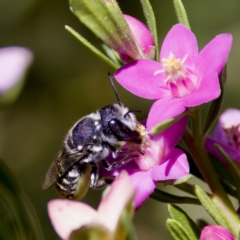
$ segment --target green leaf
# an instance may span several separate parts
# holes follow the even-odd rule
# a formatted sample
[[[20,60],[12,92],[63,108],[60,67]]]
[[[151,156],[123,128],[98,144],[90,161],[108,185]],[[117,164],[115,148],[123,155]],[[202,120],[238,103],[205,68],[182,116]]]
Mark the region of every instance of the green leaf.
[[[173,219],[180,223],[185,233],[187,233],[188,237],[193,240],[198,240],[200,236],[200,231],[196,224],[195,223],[183,210],[175,205],[168,204],[168,210],[172,219]]]
[[[219,77],[220,81],[221,93],[219,97],[212,102],[210,107],[208,113],[205,123],[205,126],[203,131],[203,135],[207,135],[209,130],[218,117],[221,110],[224,94],[224,83],[226,82],[227,74],[227,69],[225,64],[224,68]]]
[[[120,67],[122,64],[123,66],[123,63],[120,58],[117,52],[116,52],[112,49],[107,46],[106,44],[102,43],[101,42],[101,47],[102,47],[106,54],[114,63]]]
[[[181,197],[171,194],[168,193],[158,189],[155,189],[153,193],[152,193],[150,197],[158,201],[168,203],[186,204],[195,204],[200,205],[200,203],[198,199],[189,197]]]
[[[198,198],[202,205],[209,214],[215,221],[218,224],[223,226],[228,229],[227,223],[226,222],[224,218],[218,208],[212,200],[206,193],[206,192],[197,185],[194,186],[194,191],[197,198]]]
[[[193,177],[191,176],[193,175],[189,174],[184,177],[178,179],[174,181],[174,185],[177,185],[185,183],[191,179]]]
[[[182,23],[183,24],[190,29],[191,29],[190,26],[187,15],[186,11],[183,4],[181,0],[173,0],[174,6],[177,16],[179,23]]]
[[[91,240],[112,240],[112,235],[110,231],[103,226],[102,225],[94,224],[89,224],[89,225],[76,230],[72,232],[69,238],[71,240],[78,240],[82,239]]]
[[[234,184],[235,182],[234,186],[235,186],[238,197],[238,201],[240,202],[240,185],[239,187],[240,179],[240,172],[238,168],[234,162],[221,147],[220,145],[216,144],[214,144],[217,149],[227,163],[229,168],[229,171],[228,171],[232,176]]]
[[[175,240],[192,240],[192,239],[188,237],[187,233],[184,232],[184,229],[183,229],[181,224],[175,220],[173,219],[168,219],[166,222],[166,226],[168,230],[172,236]]]
[[[237,240],[240,240],[240,224],[238,227],[237,236]]]
[[[115,63],[107,57],[100,51],[94,46],[90,43],[83,37],[73,29],[71,27],[67,26],[65,26],[66,30],[68,31],[75,37],[85,46],[91,51],[104,61],[108,64],[115,69],[117,69],[121,66]]]
[[[140,0],[140,1],[142,5],[144,14],[147,21],[147,24],[153,36],[155,48],[155,60],[158,61],[159,61],[159,50],[158,39],[156,23],[155,16],[151,5],[149,0]]]
[[[152,135],[156,135],[162,132],[171,126],[175,121],[175,119],[173,118],[172,118],[165,120],[165,121],[158,124],[154,127],[151,129],[151,133]]]
[[[7,225],[5,229],[1,224],[0,239],[19,239],[24,240],[33,239],[40,240],[44,239],[40,224],[34,209],[31,203],[19,184],[5,163],[0,159],[0,190],[1,194],[0,199],[0,209],[6,214],[0,214],[1,218],[6,218],[5,221]],[[14,238],[8,238],[10,229],[15,236]]]
[[[121,50],[121,52],[129,56],[134,60],[144,58],[144,55],[134,35],[130,29],[120,9],[115,1],[107,1],[85,0],[70,0],[70,5],[73,12],[83,24],[87,26],[93,33],[107,45],[112,48],[117,52]]]

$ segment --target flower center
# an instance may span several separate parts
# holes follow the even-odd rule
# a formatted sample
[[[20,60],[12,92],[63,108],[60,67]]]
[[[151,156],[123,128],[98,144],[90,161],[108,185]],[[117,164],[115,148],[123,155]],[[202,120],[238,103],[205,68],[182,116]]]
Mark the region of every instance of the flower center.
[[[150,138],[148,133],[146,129],[142,124],[138,124],[138,126],[137,128],[141,135],[142,141],[141,146],[140,144],[139,150],[141,154],[138,158],[135,159],[135,161],[138,166],[141,170],[145,171],[149,170],[160,163],[163,158],[163,150],[161,146],[152,140]]]
[[[240,151],[240,124],[234,124],[230,126],[223,126],[223,129],[226,135],[226,137],[228,141],[228,145],[235,148],[236,149]]]
[[[185,63],[188,56],[189,55],[185,55],[182,59],[176,58],[174,54],[170,53],[168,58],[162,58],[161,62],[162,64],[162,69],[155,72],[154,75],[161,74],[161,73],[165,74],[166,78],[165,77],[165,82],[167,86],[175,97],[183,97],[195,91],[198,80],[198,79],[192,70],[188,67],[187,67]]]

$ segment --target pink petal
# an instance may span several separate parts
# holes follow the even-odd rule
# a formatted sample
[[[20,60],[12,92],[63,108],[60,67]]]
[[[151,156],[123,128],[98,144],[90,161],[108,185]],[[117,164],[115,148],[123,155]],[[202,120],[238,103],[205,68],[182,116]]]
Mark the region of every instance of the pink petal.
[[[182,99],[174,98],[163,98],[165,99],[160,99],[156,101],[155,101],[150,110],[147,121],[147,130],[150,132],[154,126],[155,127],[158,124],[169,119],[177,116],[184,112],[186,108],[182,105],[181,100]]]
[[[222,163],[226,163],[226,162],[222,156],[218,151],[214,145],[215,143],[219,144],[222,148],[229,156],[234,162],[239,163],[240,163],[240,152],[234,148],[227,145],[213,138],[209,137],[207,137],[205,143],[205,147],[207,151],[208,152],[212,154],[218,158]]]
[[[0,94],[1,94],[7,91],[12,87],[20,80],[22,80],[26,70],[33,60],[33,56],[31,51],[25,48],[21,47],[7,47],[5,48],[1,48],[0,51]]]
[[[229,34],[221,34],[217,36],[212,40],[200,51],[196,65],[196,71],[200,77],[209,73],[213,72],[217,72],[217,74],[220,74],[223,68],[227,61],[228,57],[232,44],[232,36]]]
[[[137,19],[131,16],[125,14],[123,15],[128,24],[130,28],[137,40],[141,47],[141,48],[145,54],[148,54],[148,51],[150,47],[154,46],[154,43],[152,35],[147,26]]]
[[[122,171],[115,181],[111,184],[109,192],[107,194],[103,199],[100,204],[98,208],[98,218],[100,222],[113,232],[116,228],[117,224],[124,209],[131,200],[133,198],[135,190],[128,174],[126,171]]]
[[[153,192],[156,186],[156,182],[152,180],[151,174],[151,170],[149,171],[139,171],[135,170],[137,171],[131,173],[130,176],[132,182],[136,191],[134,201],[134,206],[136,210],[140,208],[140,207],[148,198]]]
[[[187,55],[188,57],[195,58],[198,56],[198,48],[197,41],[195,36],[187,27],[182,24],[175,24],[168,33],[164,40],[161,50],[160,57],[160,59],[164,58],[168,58],[170,53],[173,53],[176,58],[178,58],[182,59]],[[188,59],[187,58],[186,63],[188,63]]]
[[[219,225],[211,225],[204,227],[201,233],[200,239],[198,240],[235,240],[235,239],[231,232],[227,229]]]
[[[231,128],[232,126],[236,126],[240,124],[240,111],[237,109],[227,109],[220,115],[219,119],[218,124],[215,129],[214,134],[214,138],[221,142],[225,144],[228,144],[229,142],[227,138],[226,133],[223,128]]]
[[[177,179],[181,178],[185,176],[189,173],[189,166],[187,158],[185,154],[182,150],[175,148],[168,155],[164,160],[164,162],[153,168],[151,172],[152,179],[155,181],[161,181]]]
[[[186,107],[194,107],[211,101],[219,97],[221,92],[218,75],[215,71],[211,73],[203,76],[199,81],[199,85],[197,89],[192,93],[183,98],[182,99],[182,104]]]
[[[165,149],[165,153],[167,153],[175,147],[181,139],[186,127],[188,119],[187,115],[186,117],[184,117],[175,123],[170,127],[163,132],[155,136],[152,136],[151,139],[157,143],[160,144],[162,144],[164,149]]]
[[[157,62],[150,60],[143,59],[135,61],[125,65],[116,71],[115,76],[116,80],[125,88],[129,91],[138,96],[149,99],[156,99],[166,97],[171,95],[171,93],[164,82],[165,81],[161,81],[161,75],[163,74],[153,75],[157,70],[161,69],[161,64]]]
[[[86,204],[75,201],[63,199],[55,199],[57,200],[53,200],[48,203],[48,213],[53,226],[58,235],[63,239],[68,239],[68,238],[72,231],[84,225],[92,222],[95,221],[95,220],[97,216],[97,212]]]

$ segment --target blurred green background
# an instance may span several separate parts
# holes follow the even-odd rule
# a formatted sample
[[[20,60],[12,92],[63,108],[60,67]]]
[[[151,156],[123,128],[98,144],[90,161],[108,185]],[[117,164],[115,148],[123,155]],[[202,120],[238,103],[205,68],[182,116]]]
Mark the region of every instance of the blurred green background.
[[[75,121],[81,117],[94,111],[108,104],[116,101],[108,80],[107,71],[114,73],[112,69],[86,49],[72,36],[64,29],[64,25],[69,25],[79,32],[93,43],[98,44],[98,41],[89,30],[85,28],[69,10],[68,0],[50,0],[46,1],[34,0],[0,0],[0,47],[18,45],[30,48],[34,53],[35,58],[27,79],[24,90],[18,100],[10,107],[0,113],[0,155],[8,164],[30,198],[36,210],[43,228],[46,239],[58,239],[48,219],[46,208],[47,202],[51,199],[59,197],[54,188],[44,191],[41,187],[47,170],[60,147],[66,133]],[[240,108],[239,90],[240,86],[240,0],[229,1],[225,0],[183,0],[188,14],[191,27],[198,39],[200,49],[216,35],[220,33],[229,32],[234,36],[234,41],[228,64],[228,79],[223,109],[230,107]],[[172,239],[165,227],[165,220],[169,217],[167,211],[166,204],[161,204],[149,199],[136,214],[134,220],[139,240],[150,239]],[[156,17],[160,44],[171,26],[177,22],[174,11],[172,1],[166,0],[151,0]],[[140,109],[144,112],[138,115],[139,120],[144,119],[152,102],[132,95],[117,85],[120,96],[125,105],[132,109]],[[140,3],[136,0],[118,0],[124,13],[137,17],[144,22],[144,19]],[[96,207],[102,192],[90,191],[84,201]],[[190,207],[184,206],[191,215],[200,209],[201,215],[194,215],[194,220],[202,215],[203,210],[194,206]]]

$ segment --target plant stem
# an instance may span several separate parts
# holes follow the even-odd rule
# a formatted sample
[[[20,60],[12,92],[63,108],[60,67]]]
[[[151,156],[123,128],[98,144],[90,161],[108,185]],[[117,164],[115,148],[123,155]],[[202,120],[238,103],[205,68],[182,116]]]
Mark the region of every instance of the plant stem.
[[[240,222],[239,219],[231,202],[219,181],[219,177],[211,163],[208,155],[204,148],[205,138],[204,136],[199,136],[198,145],[195,145],[193,137],[189,129],[187,127],[184,133],[183,139],[191,155],[205,180],[208,184],[211,190],[213,195],[212,199],[226,220],[229,229],[236,237],[237,233],[237,228]],[[194,120],[193,123],[194,125]]]

